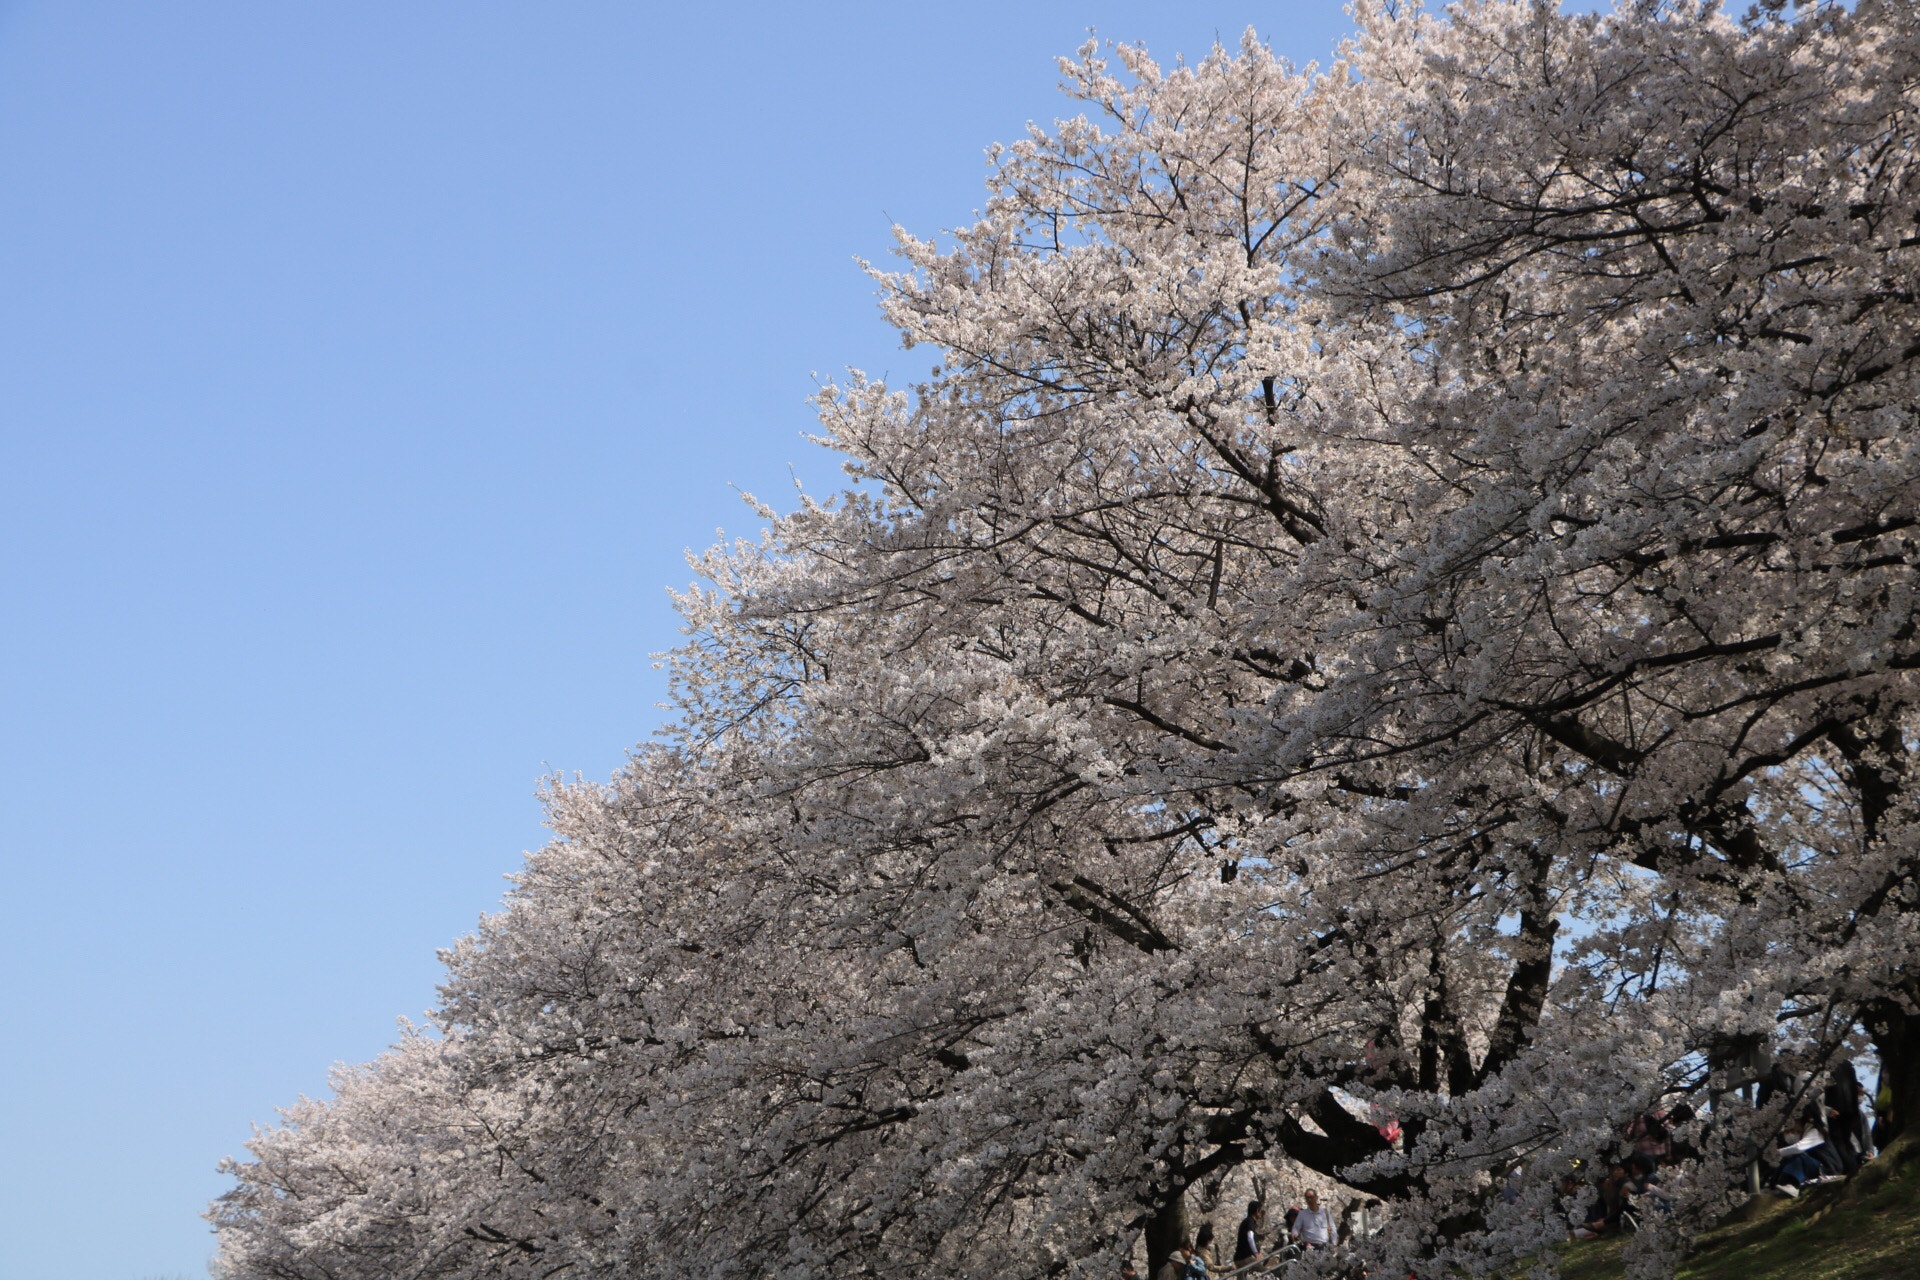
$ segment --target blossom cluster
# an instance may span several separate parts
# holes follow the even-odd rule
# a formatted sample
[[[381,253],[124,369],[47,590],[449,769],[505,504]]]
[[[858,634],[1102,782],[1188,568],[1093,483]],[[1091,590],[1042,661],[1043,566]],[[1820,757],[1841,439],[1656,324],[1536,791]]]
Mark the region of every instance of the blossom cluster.
[[[1727,1093],[1727,1064],[1758,1044],[1825,1055],[1870,1042],[1904,1115],[1920,1102],[1915,776],[1920,697],[1920,8],[1893,0],[1737,17],[1688,1],[1576,16],[1510,0],[1471,0],[1440,14],[1360,2],[1356,33],[1327,67],[1293,68],[1254,39],[1169,70],[1136,48],[1088,46],[1061,65],[1078,114],[1001,149],[979,219],[936,240],[900,233],[901,269],[875,272],[887,316],[933,371],[906,387],[854,375],[820,394],[821,439],[844,457],[850,485],[698,560],[670,728],[609,782],[551,788],[552,844],[530,857],[502,912],[451,949],[436,1024],[259,1134],[213,1214],[230,1280],[467,1277],[1010,1277],[1108,1274],[1141,1241],[1162,1258],[1190,1200],[1257,1160],[1388,1202],[1388,1226],[1362,1245],[1392,1275],[1509,1269],[1564,1233],[1558,1187],[1660,1099],[1689,1098],[1706,1123],[1667,1220],[1647,1225],[1639,1265],[1659,1274],[1730,1199],[1773,1122]]]

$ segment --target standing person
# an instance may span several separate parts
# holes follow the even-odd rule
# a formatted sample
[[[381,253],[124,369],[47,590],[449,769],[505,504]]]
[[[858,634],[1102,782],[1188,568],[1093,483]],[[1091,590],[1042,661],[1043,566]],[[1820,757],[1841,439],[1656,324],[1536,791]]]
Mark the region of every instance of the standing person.
[[[1820,1093],[1820,1102],[1831,1161],[1837,1163],[1839,1172],[1849,1176],[1858,1169],[1860,1156],[1848,1118],[1848,1098],[1843,1085],[1837,1079],[1829,1082]]]
[[[1203,1223],[1196,1234],[1187,1272],[1188,1280],[1205,1280],[1209,1273],[1218,1269],[1214,1246],[1214,1232],[1211,1223]]]
[[[1691,1105],[1683,1101],[1673,1106],[1667,1118],[1670,1140],[1669,1158],[1675,1162],[1690,1162],[1699,1160],[1702,1155],[1700,1148],[1690,1135],[1690,1127],[1697,1118]]]
[[[1331,1213],[1320,1205],[1318,1193],[1309,1189],[1305,1194],[1305,1205],[1295,1217],[1292,1226],[1292,1236],[1295,1242],[1308,1249],[1330,1248],[1337,1241],[1337,1234]]]
[[[1776,1061],[1759,1083],[1755,1103],[1756,1109],[1764,1109],[1777,1097],[1784,1096],[1792,1099],[1798,1091],[1798,1081],[1784,1061]]]
[[[1656,1164],[1667,1162],[1672,1153],[1671,1136],[1664,1111],[1656,1109],[1643,1112],[1629,1126],[1626,1136],[1632,1141],[1635,1154],[1646,1157]]]
[[[1248,1262],[1258,1260],[1262,1255],[1260,1236],[1264,1229],[1264,1203],[1258,1199],[1248,1202],[1246,1214],[1237,1230],[1233,1261],[1235,1268],[1239,1268]]]
[[[1833,1069],[1831,1081],[1824,1092],[1823,1099],[1829,1111],[1830,1139],[1838,1148],[1846,1173],[1851,1174],[1872,1155],[1872,1141],[1862,1107],[1865,1096],[1853,1064],[1844,1060]]]

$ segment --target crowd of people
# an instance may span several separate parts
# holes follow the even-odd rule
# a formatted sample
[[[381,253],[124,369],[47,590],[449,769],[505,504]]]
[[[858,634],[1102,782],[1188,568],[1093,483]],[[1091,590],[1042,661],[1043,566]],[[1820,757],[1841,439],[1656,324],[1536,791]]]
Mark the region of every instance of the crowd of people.
[[[1194,1234],[1183,1239],[1150,1280],[1215,1280],[1270,1271],[1285,1262],[1313,1252],[1335,1250],[1378,1229],[1383,1202],[1373,1199],[1351,1201],[1337,1218],[1322,1202],[1317,1191],[1305,1190],[1301,1203],[1286,1208],[1278,1224],[1269,1224],[1265,1200],[1250,1200],[1236,1233],[1230,1258],[1223,1257],[1211,1224],[1202,1224]],[[1140,1280],[1130,1261],[1122,1267],[1121,1280]]]
[[[1578,1238],[1592,1238],[1616,1229],[1635,1227],[1639,1213],[1664,1207],[1665,1197],[1660,1185],[1661,1169],[1693,1155],[1690,1147],[1675,1133],[1693,1119],[1691,1107],[1681,1104],[1671,1109],[1655,1109],[1639,1114],[1623,1133],[1621,1146],[1604,1161],[1603,1171],[1592,1185],[1592,1193],[1581,1202],[1579,1195],[1580,1179],[1571,1176],[1562,1182],[1562,1193],[1574,1206],[1569,1215],[1571,1234]]]
[[[1870,1161],[1885,1142],[1891,1119],[1884,1096],[1869,1111],[1867,1095],[1851,1062],[1841,1062],[1828,1072],[1825,1081],[1778,1063],[1759,1081],[1754,1104],[1760,1111],[1784,1103],[1786,1117],[1778,1143],[1770,1145],[1760,1158],[1762,1180],[1780,1194],[1797,1197],[1808,1185],[1842,1180]],[[1225,1280],[1275,1271],[1286,1262],[1319,1251],[1334,1251],[1377,1232],[1385,1209],[1378,1199],[1354,1199],[1336,1217],[1311,1188],[1273,1224],[1264,1199],[1250,1200],[1227,1255],[1208,1222],[1183,1239],[1149,1280]],[[1662,1171],[1700,1155],[1690,1136],[1698,1117],[1687,1103],[1643,1111],[1620,1133],[1620,1141],[1590,1182],[1570,1174],[1559,1187],[1568,1206],[1569,1235],[1587,1239],[1638,1227],[1642,1215],[1666,1210]],[[1122,1266],[1120,1280],[1142,1280],[1131,1261]]]
[[[1784,1105],[1787,1118],[1781,1125],[1779,1142],[1763,1151],[1758,1161],[1761,1180],[1783,1196],[1797,1196],[1810,1184],[1841,1181],[1873,1157],[1889,1123],[1883,1106],[1875,1109],[1875,1121],[1868,1123],[1865,1091],[1851,1062],[1842,1062],[1831,1069],[1823,1086],[1814,1074],[1797,1074],[1784,1063],[1775,1064],[1758,1084],[1754,1105],[1761,1111]],[[1568,1216],[1571,1236],[1591,1239],[1615,1231],[1636,1229],[1643,1213],[1664,1211],[1667,1199],[1661,1185],[1663,1169],[1698,1154],[1681,1134],[1695,1117],[1691,1108],[1681,1103],[1670,1110],[1652,1109],[1635,1118],[1583,1198],[1579,1177],[1565,1178],[1560,1189],[1572,1208]]]
[[[1761,1083],[1759,1104],[1763,1107],[1777,1097],[1785,1097],[1794,1108],[1794,1122],[1787,1126],[1783,1136],[1792,1140],[1773,1152],[1773,1186],[1785,1194],[1795,1196],[1810,1183],[1840,1180],[1854,1173],[1877,1153],[1875,1136],[1864,1111],[1865,1092],[1851,1063],[1842,1062],[1831,1071],[1825,1087],[1815,1096],[1811,1081],[1796,1076],[1778,1064]],[[1875,1116],[1882,1127],[1886,1117]]]

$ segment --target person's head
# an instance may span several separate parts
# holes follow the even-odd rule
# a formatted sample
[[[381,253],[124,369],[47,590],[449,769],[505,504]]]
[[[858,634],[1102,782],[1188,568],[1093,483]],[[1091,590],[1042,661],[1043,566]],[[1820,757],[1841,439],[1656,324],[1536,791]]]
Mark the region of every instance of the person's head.
[[[1127,1259],[1122,1265],[1119,1274],[1122,1280],[1138,1280],[1138,1273],[1132,1261]]]
[[[1263,1220],[1265,1208],[1263,1201],[1256,1199],[1248,1203],[1246,1213],[1247,1217],[1257,1223]]]
[[[1319,1207],[1319,1200],[1317,1191],[1309,1189],[1305,1193],[1305,1205],[1310,1210],[1317,1210]]]
[[[1205,1249],[1213,1245],[1214,1233],[1211,1223],[1205,1223],[1199,1229],[1195,1237],[1195,1248]]]

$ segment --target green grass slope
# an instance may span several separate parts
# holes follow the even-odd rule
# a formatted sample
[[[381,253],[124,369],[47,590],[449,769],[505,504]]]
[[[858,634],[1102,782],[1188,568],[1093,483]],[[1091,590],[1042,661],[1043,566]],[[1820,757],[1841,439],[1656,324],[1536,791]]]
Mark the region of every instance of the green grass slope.
[[[1908,1134],[1848,1182],[1808,1188],[1798,1200],[1769,1195],[1755,1200],[1733,1219],[1698,1239],[1693,1255],[1678,1274],[1686,1280],[1920,1280],[1920,1135]],[[1561,1262],[1562,1280],[1615,1280],[1622,1275],[1620,1240],[1568,1245]]]

